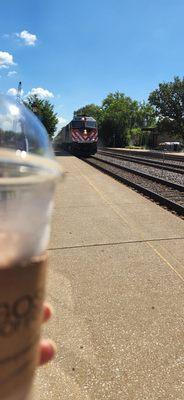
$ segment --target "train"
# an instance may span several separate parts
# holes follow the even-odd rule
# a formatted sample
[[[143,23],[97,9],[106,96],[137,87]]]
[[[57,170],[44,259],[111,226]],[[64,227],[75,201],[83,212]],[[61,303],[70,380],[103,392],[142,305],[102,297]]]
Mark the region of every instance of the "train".
[[[87,156],[95,154],[97,151],[98,136],[98,132],[97,121],[92,117],[87,116],[83,115],[74,115],[73,119],[65,126],[61,130],[54,139],[53,144],[55,151],[63,149],[73,154],[81,156]]]

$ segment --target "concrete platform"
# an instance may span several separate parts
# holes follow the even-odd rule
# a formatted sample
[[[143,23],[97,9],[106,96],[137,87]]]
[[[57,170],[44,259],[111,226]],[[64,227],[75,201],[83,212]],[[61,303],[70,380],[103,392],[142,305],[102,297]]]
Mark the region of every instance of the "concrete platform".
[[[55,361],[39,370],[35,386],[36,393],[35,398],[42,400],[106,400],[184,400],[184,381],[183,366],[184,362],[183,327],[184,273],[183,261],[184,257],[184,224],[182,220],[123,185],[72,156],[67,157],[58,157],[66,172],[66,178],[57,189],[51,241],[49,250],[50,262],[48,285],[48,298],[55,308],[54,318],[45,329],[45,334],[56,341],[58,348],[58,353]]]

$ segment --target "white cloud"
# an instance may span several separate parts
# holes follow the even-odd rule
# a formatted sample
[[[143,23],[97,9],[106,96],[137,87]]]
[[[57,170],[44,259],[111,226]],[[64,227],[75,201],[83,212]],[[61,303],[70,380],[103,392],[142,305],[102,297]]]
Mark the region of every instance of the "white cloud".
[[[16,96],[18,91],[17,90],[16,88],[10,88],[7,92],[7,94],[12,96]],[[22,91],[24,90],[21,90],[21,94],[22,96],[24,92]]]
[[[27,46],[34,46],[37,40],[37,36],[34,34],[29,33],[27,30],[23,30],[22,32],[16,34],[16,36],[23,40],[24,44]]]
[[[7,65],[3,64],[1,65],[0,63],[0,69],[8,69],[10,67]]]
[[[7,94],[14,96],[18,95],[17,94],[17,89],[15,88],[10,88],[7,92]]]
[[[36,88],[32,88],[30,92],[28,92],[28,96],[32,95],[36,95],[40,98],[42,99],[49,98],[53,98],[54,96],[54,94],[48,90],[40,87]]]
[[[9,71],[7,75],[9,77],[16,75],[18,73],[15,71]]]
[[[9,68],[9,66],[14,65],[13,58],[13,57],[10,53],[2,51],[0,51],[0,68]]]
[[[63,126],[64,127],[67,123],[67,120],[62,117],[63,116],[58,116],[58,120],[59,120],[57,127],[57,131],[55,132],[59,132]]]

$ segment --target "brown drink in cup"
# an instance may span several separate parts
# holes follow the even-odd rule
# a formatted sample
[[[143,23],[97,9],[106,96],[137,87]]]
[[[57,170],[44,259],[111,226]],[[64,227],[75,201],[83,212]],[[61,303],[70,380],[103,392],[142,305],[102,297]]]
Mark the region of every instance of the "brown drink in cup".
[[[40,328],[43,316],[43,303],[45,288],[47,257],[46,250],[48,243],[50,231],[50,220],[53,204],[53,198],[56,181],[61,174],[60,169],[54,158],[45,129],[38,119],[23,105],[8,97],[0,96],[0,400],[29,400],[35,370],[38,363],[38,346],[40,334]]]

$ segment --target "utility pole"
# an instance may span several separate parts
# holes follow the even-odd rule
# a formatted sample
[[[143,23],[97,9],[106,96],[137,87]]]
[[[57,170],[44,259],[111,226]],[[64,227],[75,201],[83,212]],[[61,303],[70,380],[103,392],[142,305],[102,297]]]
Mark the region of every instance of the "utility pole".
[[[22,82],[20,81],[18,85],[17,92],[17,99],[20,103],[21,100],[22,88]]]
[[[26,131],[24,122],[24,118],[22,118],[24,117],[20,118],[20,122],[22,131],[22,133],[24,136],[24,140],[21,147],[22,147],[21,150],[23,150],[27,152],[29,151],[29,147],[28,140],[26,135]],[[20,102],[21,102],[22,88],[22,84],[21,80],[18,84],[17,93],[17,101]]]

